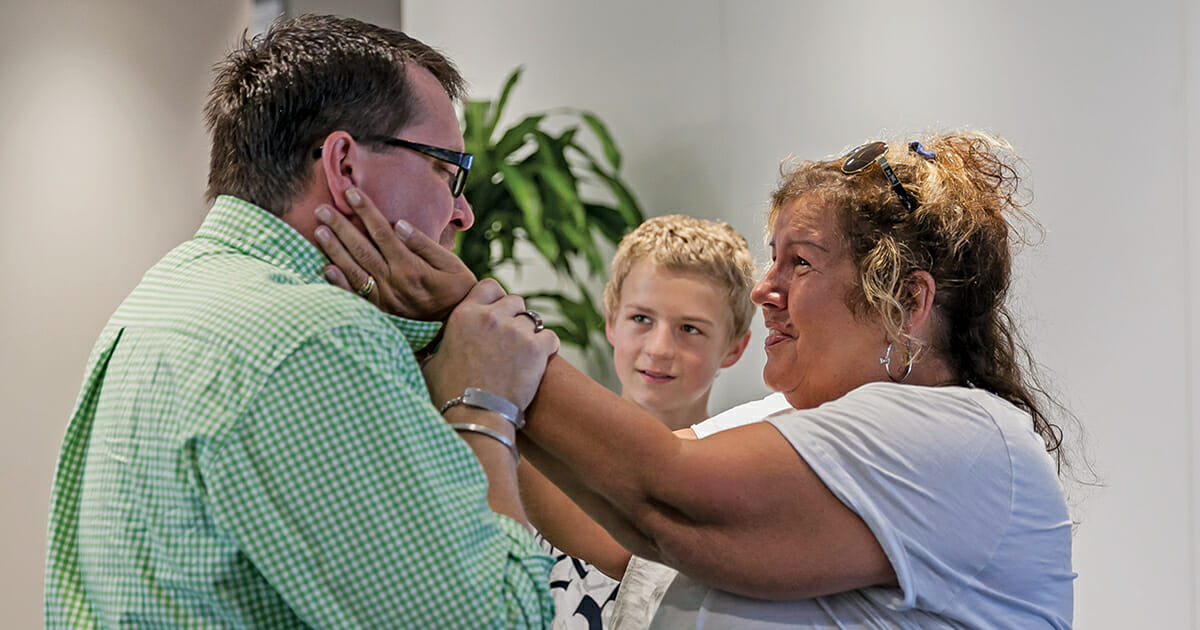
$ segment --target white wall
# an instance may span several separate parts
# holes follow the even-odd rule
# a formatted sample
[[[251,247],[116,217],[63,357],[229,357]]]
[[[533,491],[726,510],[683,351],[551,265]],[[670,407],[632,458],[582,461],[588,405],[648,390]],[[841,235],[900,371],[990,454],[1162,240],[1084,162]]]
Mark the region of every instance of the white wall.
[[[627,158],[626,174],[650,214],[682,212],[727,219],[757,244],[764,202],[783,156],[823,157],[882,133],[978,126],[1006,135],[1028,160],[1035,212],[1046,229],[1044,244],[1021,255],[1016,301],[1035,355],[1047,366],[1051,381],[1086,429],[1089,452],[1107,488],[1076,493],[1081,524],[1076,539],[1078,628],[1197,628],[1197,551],[1200,375],[1200,157],[1196,105],[1200,100],[1200,30],[1194,4],[1177,1],[1107,2],[822,2],[699,0],[613,0],[603,3],[463,0],[455,3],[405,2],[404,27],[413,35],[440,46],[459,62],[478,95],[493,95],[508,69],[523,63],[527,69],[512,105],[514,113],[560,105],[585,105],[609,122]],[[760,394],[761,327],[746,358],[719,381],[714,408]]]
[[[728,115],[736,100],[729,95],[721,41],[725,10],[714,0],[651,2],[624,0],[600,3],[470,1],[451,4],[405,2],[404,26],[409,33],[451,54],[479,97],[496,97],[508,72],[521,65],[526,68],[506,107],[512,123],[528,112],[569,105],[595,111],[609,126],[624,154],[623,173],[648,215],[679,213],[727,221],[747,237],[759,260],[764,260],[762,246],[764,206],[780,155],[774,150],[747,151],[731,146],[731,137],[753,127]],[[719,377],[711,401],[713,411],[767,393],[760,380],[763,354],[754,341],[742,360]],[[753,163],[747,166],[730,159],[731,151]],[[761,342],[760,316],[755,315],[756,338]],[[547,278],[531,274],[530,288]],[[745,181],[733,186],[731,168]]]
[[[513,113],[562,105],[589,107],[609,123],[626,156],[626,174],[650,215],[677,212],[727,220],[758,245],[765,199],[783,155],[824,156],[880,133],[975,125],[1006,134],[1029,160],[1036,212],[1048,231],[1043,246],[1023,254],[1017,297],[1034,350],[1089,433],[1091,454],[1108,485],[1082,502],[1076,546],[1078,628],[1189,628],[1197,630],[1200,495],[1200,150],[1200,32],[1200,10],[1185,0],[1132,2],[853,2],[626,0],[592,3],[536,0],[404,2],[403,24],[410,33],[444,49],[458,61],[478,95],[494,95],[508,70],[523,63],[527,69],[510,106]],[[110,312],[155,258],[191,233],[201,218],[207,147],[200,115],[212,67],[250,18],[247,1],[164,3],[132,0],[9,0],[0,11],[0,188],[6,195],[0,227],[0,410],[0,604],[7,628],[39,626],[45,518],[55,455],[91,343]],[[719,379],[714,409],[762,394],[759,324],[748,357]],[[346,12],[382,21],[391,11],[383,0],[357,0]]]
[[[0,265],[5,277],[0,284],[0,507],[0,606],[3,628],[36,628],[42,625],[42,580],[49,493],[59,443],[80,386],[84,365],[97,333],[122,298],[161,254],[194,232],[205,212],[203,198],[209,148],[200,116],[213,65],[249,20],[249,3],[236,0],[166,3],[132,0],[7,0],[0,10],[0,172]]]
[[[1187,120],[1185,137],[1187,161],[1184,223],[1188,257],[1187,265],[1188,319],[1186,338],[1188,342],[1188,358],[1185,384],[1188,389],[1191,442],[1190,458],[1192,501],[1191,519],[1192,533],[1189,546],[1192,553],[1192,574],[1189,586],[1192,604],[1192,619],[1194,626],[1200,628],[1200,209],[1200,148],[1200,102],[1200,2],[1185,3],[1183,25],[1185,48],[1185,85],[1183,105]]]

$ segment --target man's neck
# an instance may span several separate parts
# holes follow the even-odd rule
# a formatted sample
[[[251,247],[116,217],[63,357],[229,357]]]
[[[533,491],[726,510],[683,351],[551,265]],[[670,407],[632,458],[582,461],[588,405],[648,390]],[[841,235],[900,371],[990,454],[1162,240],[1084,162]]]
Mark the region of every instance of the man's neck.
[[[314,245],[318,245],[315,235],[315,230],[321,223],[314,214],[315,209],[320,205],[333,206],[328,187],[323,185],[323,176],[320,181],[314,183],[305,193],[293,200],[288,210],[281,215],[281,219],[293,228]]]

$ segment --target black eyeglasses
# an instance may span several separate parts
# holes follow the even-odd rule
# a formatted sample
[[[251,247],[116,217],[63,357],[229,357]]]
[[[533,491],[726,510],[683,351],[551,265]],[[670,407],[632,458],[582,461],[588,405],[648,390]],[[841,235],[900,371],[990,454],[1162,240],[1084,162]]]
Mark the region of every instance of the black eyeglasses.
[[[884,156],[888,148],[887,143],[876,141],[859,146],[847,154],[841,168],[842,172],[846,174],[855,174],[861,172],[874,163],[879,165],[891,188],[897,195],[907,211],[912,213],[919,204],[903,186]]]
[[[452,195],[457,198],[462,194],[468,174],[473,162],[473,155],[433,146],[386,136],[372,135],[354,139],[364,142],[373,142],[412,150],[458,167],[451,188]]]
[[[359,142],[373,142],[413,150],[428,156],[454,165],[458,167],[454,180],[450,186],[453,197],[460,197],[465,187],[466,179],[473,162],[473,155],[442,148],[385,136],[373,136],[355,137]],[[319,159],[323,149],[318,146],[312,153],[313,159]]]

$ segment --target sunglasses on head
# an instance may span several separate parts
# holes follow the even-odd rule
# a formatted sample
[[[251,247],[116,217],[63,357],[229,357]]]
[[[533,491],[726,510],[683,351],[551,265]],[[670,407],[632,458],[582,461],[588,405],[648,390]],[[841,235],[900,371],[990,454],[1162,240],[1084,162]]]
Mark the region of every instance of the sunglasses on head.
[[[877,141],[861,145],[848,153],[845,157],[840,170],[846,174],[856,174],[865,170],[873,163],[879,165],[891,188],[896,194],[907,211],[913,212],[919,205],[915,198],[904,188],[894,171],[884,156],[889,146],[883,142]],[[908,144],[910,150],[929,160],[935,159],[935,154],[924,149],[919,142],[912,142]]]

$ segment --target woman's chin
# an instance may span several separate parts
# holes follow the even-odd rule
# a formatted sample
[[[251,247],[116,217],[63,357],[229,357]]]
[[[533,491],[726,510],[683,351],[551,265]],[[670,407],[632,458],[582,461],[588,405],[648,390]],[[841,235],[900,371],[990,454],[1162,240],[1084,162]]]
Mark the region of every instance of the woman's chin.
[[[786,377],[787,375],[785,371],[778,369],[773,369],[769,362],[763,369],[763,380],[765,385],[771,390],[775,392],[786,391],[788,384]]]

